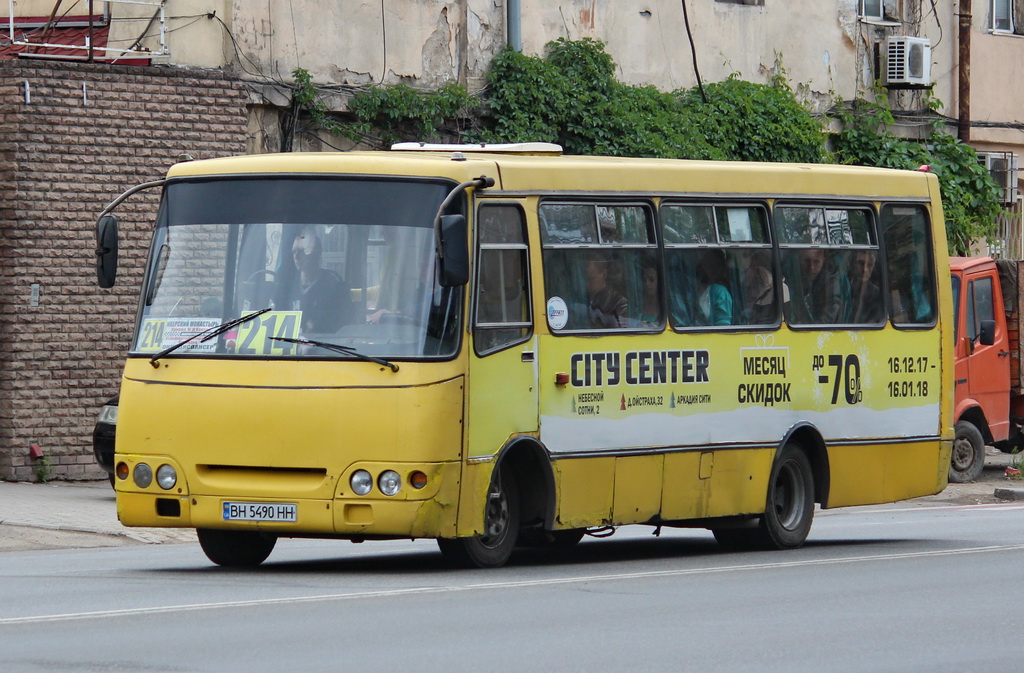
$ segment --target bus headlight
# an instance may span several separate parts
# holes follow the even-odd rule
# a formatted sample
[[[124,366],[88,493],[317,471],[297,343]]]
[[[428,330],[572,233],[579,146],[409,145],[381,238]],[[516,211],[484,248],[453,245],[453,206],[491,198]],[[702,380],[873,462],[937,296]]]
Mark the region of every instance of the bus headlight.
[[[145,463],[139,463],[134,467],[133,474],[133,478],[136,485],[141,488],[146,488],[150,486],[153,480],[153,472],[151,467]]]
[[[381,492],[386,496],[394,496],[400,491],[402,480],[400,475],[396,472],[392,470],[382,472],[378,479],[378,486]]]
[[[367,495],[372,489],[373,479],[369,472],[365,470],[357,470],[352,475],[350,479],[350,485],[354,493],[358,495]]]
[[[175,486],[177,479],[176,471],[171,465],[163,464],[157,469],[156,476],[156,480],[159,486],[165,490],[169,490]]]

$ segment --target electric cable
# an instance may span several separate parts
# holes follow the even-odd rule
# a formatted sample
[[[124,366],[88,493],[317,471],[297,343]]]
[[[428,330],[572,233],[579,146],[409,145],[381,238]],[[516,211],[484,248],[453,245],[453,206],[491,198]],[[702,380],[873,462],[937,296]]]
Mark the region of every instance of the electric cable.
[[[685,27],[690,46],[694,70],[698,88],[700,92],[702,99],[705,104],[709,103],[707,96],[703,87],[701,76],[699,70],[697,58],[697,54],[688,16],[686,0],[681,0]]]

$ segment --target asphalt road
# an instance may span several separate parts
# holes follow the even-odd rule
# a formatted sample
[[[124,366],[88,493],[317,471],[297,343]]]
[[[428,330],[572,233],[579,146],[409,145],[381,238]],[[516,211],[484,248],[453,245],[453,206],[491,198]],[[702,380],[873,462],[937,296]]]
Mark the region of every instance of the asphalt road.
[[[705,531],[667,531],[658,539],[646,528],[622,529],[610,540],[587,540],[566,556],[520,553],[507,568],[489,571],[453,570],[445,565],[432,542],[351,543],[283,539],[265,566],[249,572],[212,567],[195,544],[176,544],[54,551],[12,551],[0,555],[0,671],[383,671],[387,670],[446,671],[926,671],[930,673],[1019,671],[1024,665],[1024,606],[1018,580],[1024,556],[1024,504],[925,507],[905,505],[819,512],[807,547],[791,552],[724,554]]]

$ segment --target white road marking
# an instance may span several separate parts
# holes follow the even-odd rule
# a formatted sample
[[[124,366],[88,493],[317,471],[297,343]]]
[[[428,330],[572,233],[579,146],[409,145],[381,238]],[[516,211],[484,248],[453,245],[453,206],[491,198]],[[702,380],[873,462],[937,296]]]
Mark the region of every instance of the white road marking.
[[[716,566],[687,569],[648,571],[505,582],[475,583],[447,587],[431,586],[399,589],[363,591],[346,593],[190,604],[17,617],[0,618],[0,625],[30,624],[197,611],[275,605],[284,605],[425,594],[438,594],[482,590],[523,588],[663,577],[671,577],[831,565],[990,553],[1024,550],[1024,544],[1016,544],[915,552],[869,555],[840,558],[761,563],[733,566]]]

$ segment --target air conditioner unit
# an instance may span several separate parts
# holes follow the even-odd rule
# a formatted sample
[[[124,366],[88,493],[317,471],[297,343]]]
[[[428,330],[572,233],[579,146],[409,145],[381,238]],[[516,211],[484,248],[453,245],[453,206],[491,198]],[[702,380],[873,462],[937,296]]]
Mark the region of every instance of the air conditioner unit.
[[[931,85],[930,69],[931,65],[931,52],[930,41],[925,38],[905,36],[888,36],[886,46],[887,60],[886,81],[887,85]]]
[[[1019,160],[1017,155],[1009,152],[977,152],[979,161],[987,170],[1003,191],[1003,204],[1013,204],[1017,198],[1017,190],[1019,166]]]

